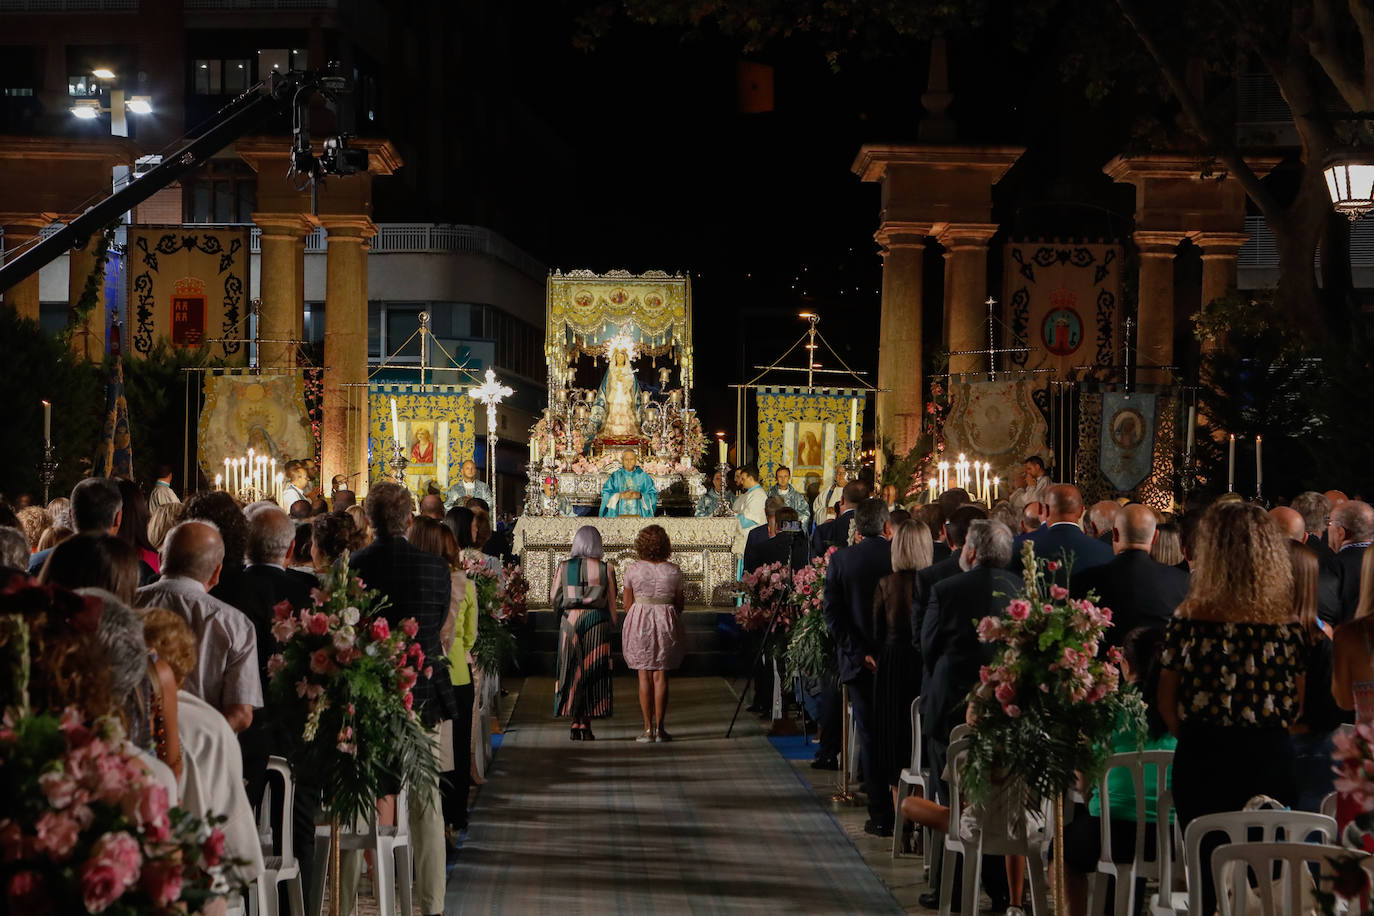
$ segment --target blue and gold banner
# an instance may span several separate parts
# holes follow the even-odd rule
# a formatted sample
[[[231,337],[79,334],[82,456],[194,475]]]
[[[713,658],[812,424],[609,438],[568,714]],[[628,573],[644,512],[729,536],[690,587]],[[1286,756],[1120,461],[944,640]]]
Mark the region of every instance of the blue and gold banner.
[[[795,487],[805,490],[807,478],[813,476],[824,482],[832,479],[835,467],[848,457],[851,423],[853,419],[854,436],[861,444],[864,407],[868,392],[862,389],[761,387],[756,390],[759,468],[765,484],[771,484],[776,467],[786,466],[791,469]]]
[[[390,475],[388,464],[394,450],[393,441],[400,441],[407,462],[406,484],[414,493],[423,494],[433,482],[441,493],[460,478],[462,461],[475,458],[475,425],[474,402],[467,392],[468,386],[369,383],[369,453],[370,475],[374,481]],[[398,424],[394,431],[391,427],[391,399],[396,402]]]
[[[1102,396],[1102,420],[1100,436],[1099,466],[1103,476],[1109,484],[1119,491],[1133,491],[1151,472],[1155,438],[1156,394],[1105,392]]]

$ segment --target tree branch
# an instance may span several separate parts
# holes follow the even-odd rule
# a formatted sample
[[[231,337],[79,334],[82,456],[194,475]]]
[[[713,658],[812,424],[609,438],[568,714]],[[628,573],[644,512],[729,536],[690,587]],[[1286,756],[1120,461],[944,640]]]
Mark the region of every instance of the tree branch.
[[[1361,35],[1362,42],[1365,100],[1374,99],[1374,9],[1367,0],[1348,0],[1349,9]]]
[[[1284,208],[1245,161],[1233,143],[1209,123],[1201,103],[1189,89],[1184,75],[1177,66],[1164,55],[1154,37],[1146,27],[1138,10],[1130,0],[1117,0],[1117,4],[1127,22],[1136,33],[1148,53],[1159,68],[1167,84],[1181,106],[1184,117],[1200,140],[1208,147],[1212,148],[1267,218],[1276,222],[1284,220]]]
[[[1302,32],[1309,52],[1330,79],[1345,102],[1354,111],[1364,110],[1365,84],[1359,71],[1342,54],[1337,36],[1340,28],[1334,0],[1313,0],[1311,26]],[[1349,0],[1352,9],[1359,4],[1360,0]],[[1299,7],[1295,4],[1295,27]]]

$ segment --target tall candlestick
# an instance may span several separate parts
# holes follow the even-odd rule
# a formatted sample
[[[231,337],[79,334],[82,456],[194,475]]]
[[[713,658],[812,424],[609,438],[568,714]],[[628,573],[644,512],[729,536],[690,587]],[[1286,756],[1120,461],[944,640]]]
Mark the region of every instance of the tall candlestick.
[[[222,489],[222,484],[223,478],[221,474],[217,473],[214,479],[214,488],[217,490]]]
[[[1234,492],[1234,472],[1236,444],[1236,438],[1235,434],[1230,434],[1229,438],[1228,461],[1228,481],[1227,492]]]
[[[1188,411],[1186,435],[1186,444],[1185,453],[1190,455],[1194,452],[1195,441],[1196,419],[1196,406],[1190,405]]]
[[[994,500],[1000,499],[1000,477],[994,477],[993,480],[994,496]]]
[[[727,463],[727,444],[724,438],[719,438],[718,443],[719,463],[723,464]]]
[[[391,429],[393,440],[398,448],[400,447],[398,415],[396,401],[394,397],[390,399],[391,423]]]
[[[858,399],[854,397],[851,401],[851,413],[849,435],[851,441],[856,438],[857,417],[858,409]]]
[[[230,469],[231,463],[231,459],[225,457],[224,462],[224,471],[223,478],[228,488],[232,489],[232,474]]]
[[[1256,435],[1256,441],[1255,461],[1256,463],[1256,488],[1258,494],[1262,489],[1262,436]]]
[[[43,436],[45,444],[50,444],[51,440],[51,403],[47,400],[42,400],[44,414],[43,431]]]

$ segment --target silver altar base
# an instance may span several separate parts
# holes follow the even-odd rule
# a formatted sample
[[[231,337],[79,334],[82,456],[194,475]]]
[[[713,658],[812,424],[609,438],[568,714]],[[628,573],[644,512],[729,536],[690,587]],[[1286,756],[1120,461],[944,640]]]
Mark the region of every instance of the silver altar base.
[[[684,508],[692,511],[706,490],[705,476],[698,472],[665,474],[651,474],[659,499],[659,508]],[[611,469],[604,472],[581,474],[564,471],[554,473],[558,481],[558,493],[573,505],[600,509],[602,487],[611,474]]]
[[[520,555],[522,570],[530,585],[527,601],[530,608],[548,608],[551,581],[558,564],[569,556],[573,535],[582,525],[593,525],[601,532],[606,560],[615,565],[618,584],[623,587],[626,568],[637,559],[633,544],[640,529],[651,523],[661,525],[668,534],[673,549],[669,559],[683,570],[686,604],[728,606],[734,603],[732,586],[735,582],[739,525],[735,517],[702,519],[673,517],[637,518],[564,517],[560,518],[522,516],[514,529],[514,552]]]

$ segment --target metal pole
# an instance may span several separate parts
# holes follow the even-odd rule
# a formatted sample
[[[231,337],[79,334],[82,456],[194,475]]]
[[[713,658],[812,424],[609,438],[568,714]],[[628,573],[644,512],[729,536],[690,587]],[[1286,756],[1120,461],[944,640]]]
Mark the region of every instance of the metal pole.
[[[850,751],[848,739],[848,724],[849,718],[848,689],[845,685],[841,690],[841,745],[839,763],[839,773],[837,790],[831,797],[831,803],[839,805],[845,805],[853,802],[854,796],[849,792],[848,759]]]

